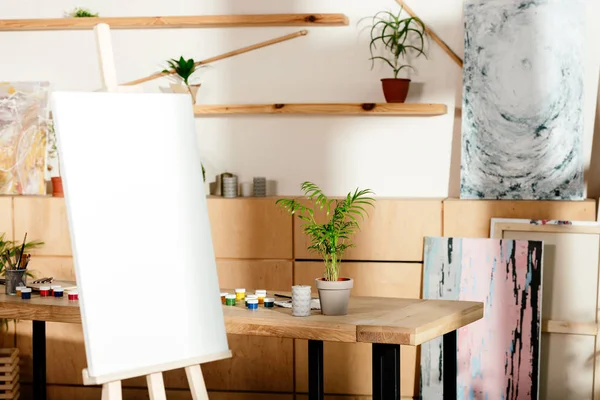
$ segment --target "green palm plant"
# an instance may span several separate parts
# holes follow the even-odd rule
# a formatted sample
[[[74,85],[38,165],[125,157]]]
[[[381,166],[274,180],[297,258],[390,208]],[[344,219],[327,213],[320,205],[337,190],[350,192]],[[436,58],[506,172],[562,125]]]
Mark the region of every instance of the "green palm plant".
[[[322,258],[325,264],[324,279],[328,281],[337,281],[339,277],[340,266],[344,252],[349,248],[354,246],[350,241],[352,235],[360,229],[359,218],[363,220],[368,214],[366,210],[367,206],[374,207],[375,199],[370,196],[375,194],[369,189],[361,190],[357,189],[353,192],[348,193],[345,198],[338,200],[328,198],[317,185],[310,182],[304,182],[301,188],[307,198],[313,202],[314,206],[310,207],[305,206],[296,199],[279,199],[276,203],[292,215],[296,214],[303,222],[302,227],[304,232],[310,239],[311,243],[308,249],[319,254]],[[325,210],[327,221],[321,224],[316,221],[315,214],[318,210]]]
[[[66,18],[67,17],[74,18],[85,18],[98,17],[99,15],[98,13],[94,13],[92,12],[88,9],[81,7],[75,7],[72,11],[65,13]]]
[[[192,74],[194,74],[198,69],[196,64],[193,59],[185,60],[182,55],[179,60],[173,59],[167,60],[167,63],[175,72],[182,80],[186,86],[189,86],[189,80]],[[172,71],[167,69],[163,69],[162,73],[172,73]]]
[[[15,241],[6,240],[6,234],[2,233],[0,236],[0,275],[5,275],[6,265],[7,261],[2,256],[8,252],[10,257],[15,257],[21,249],[22,246],[23,245]],[[36,248],[42,246],[44,242],[37,241],[25,242],[25,250]]]
[[[399,72],[406,68],[414,69],[410,64],[402,62],[410,52],[416,54],[416,57],[423,56],[427,57],[424,51],[425,41],[425,27],[422,21],[416,17],[401,18],[402,10],[396,15],[388,11],[381,11],[374,16],[371,31],[370,51],[371,55],[372,67],[373,69],[376,60],[382,61],[391,67],[393,71],[395,80],[397,79]],[[383,45],[386,50],[391,54],[387,57],[375,55],[378,43]]]

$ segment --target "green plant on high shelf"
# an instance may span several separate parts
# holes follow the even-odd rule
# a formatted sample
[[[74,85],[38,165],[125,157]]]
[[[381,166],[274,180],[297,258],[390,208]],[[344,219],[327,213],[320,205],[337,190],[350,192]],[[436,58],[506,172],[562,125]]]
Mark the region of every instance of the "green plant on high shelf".
[[[161,73],[167,74],[171,74],[174,72],[185,87],[185,91],[189,92],[192,97],[192,103],[195,104],[196,100],[196,94],[201,84],[194,84],[190,82],[191,76],[203,67],[200,63],[197,63],[191,58],[187,60],[182,56],[178,59],[173,59],[167,60],[167,64],[172,69],[164,69]],[[171,87],[174,91],[178,90],[176,86],[171,85]]]
[[[94,13],[89,10],[89,9],[81,7],[75,7],[73,10],[65,12],[65,17],[68,18],[83,18],[98,17],[99,15],[98,13]]]
[[[370,33],[371,38],[369,46],[373,70],[376,60],[381,61],[393,70],[393,78],[381,79],[387,103],[402,103],[406,100],[411,80],[398,78],[401,71],[415,68],[410,63],[410,56],[417,58],[421,56],[427,57],[425,53],[425,26],[420,19],[413,17],[402,18],[402,7],[397,15],[387,11],[382,11],[374,15]],[[378,45],[382,45],[383,55],[376,55]]]
[[[310,182],[304,182],[301,187],[302,193],[312,202],[312,206],[306,206],[303,201],[294,199],[279,199],[275,203],[292,215],[297,215],[303,222],[301,226],[310,241],[309,250],[320,255],[324,262],[324,271],[323,278],[318,278],[316,282],[321,302],[321,307],[324,314],[333,315],[341,315],[346,313],[349,294],[353,284],[352,279],[340,277],[340,269],[344,252],[349,248],[354,246],[351,241],[353,236],[360,228],[360,224],[368,214],[367,208],[374,207],[375,200],[373,191],[369,189],[357,189],[341,199],[329,199],[318,186]],[[321,223],[317,212],[324,212],[325,220]],[[333,297],[333,292],[339,292],[339,298]]]

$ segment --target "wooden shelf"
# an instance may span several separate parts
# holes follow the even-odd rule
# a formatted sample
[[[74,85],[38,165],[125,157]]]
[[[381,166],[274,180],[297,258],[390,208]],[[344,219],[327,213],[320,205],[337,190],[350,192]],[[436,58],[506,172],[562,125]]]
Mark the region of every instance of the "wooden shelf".
[[[113,29],[145,29],[168,28],[216,28],[239,27],[265,27],[288,26],[346,26],[350,23],[344,14],[249,14],[247,15],[183,16],[153,17],[121,17],[77,18],[37,19],[16,19],[0,20],[0,31],[25,31],[48,30],[77,30],[92,29],[97,23],[106,23]]]
[[[196,116],[205,116],[229,114],[308,114],[331,115],[368,115],[391,116],[437,116],[447,114],[447,106],[443,104],[417,104],[395,103],[356,103],[352,104],[334,103],[304,103],[302,104],[258,104],[254,105],[248,104],[214,105],[199,105],[194,107],[194,112]]]

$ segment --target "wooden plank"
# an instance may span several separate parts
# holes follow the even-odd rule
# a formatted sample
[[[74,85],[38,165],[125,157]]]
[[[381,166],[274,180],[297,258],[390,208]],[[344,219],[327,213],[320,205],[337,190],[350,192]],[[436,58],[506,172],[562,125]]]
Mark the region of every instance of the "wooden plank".
[[[542,320],[542,333],[549,333],[568,334],[590,336],[596,336],[598,332],[598,328],[597,323],[581,323],[564,321],[550,320]]]
[[[209,197],[208,202],[208,208],[211,225],[213,243],[216,258],[255,259],[292,259],[292,218],[275,204],[276,198],[247,198],[227,199],[219,197]]]
[[[227,15],[193,16],[133,17],[69,18],[43,19],[16,19],[0,20],[0,31],[25,31],[48,30],[76,30],[91,29],[99,23],[106,23],[113,29],[201,28],[261,27],[292,26],[347,26],[349,22],[346,16],[342,14],[250,14],[248,15]]]
[[[246,288],[289,291],[292,285],[292,261],[266,260],[245,260],[217,259],[217,269],[220,287],[241,287]]]
[[[369,216],[361,225],[361,230],[354,236],[353,243],[357,246],[347,250],[344,256],[346,260],[385,261],[423,261],[423,237],[428,236],[442,236],[442,200],[436,199],[413,200],[407,199],[378,199],[375,204],[375,209],[369,211]],[[295,259],[320,259],[320,257],[308,251],[309,240],[302,230],[302,221],[298,218],[294,218]],[[317,221],[322,223],[325,219],[324,212],[318,212]]]
[[[194,107],[194,115],[199,116],[221,115],[238,114],[306,114],[329,115],[356,115],[367,116],[371,115],[386,116],[437,116],[447,114],[447,106],[443,104],[393,103],[301,103],[297,104],[235,104],[213,105],[199,105]]]
[[[362,296],[375,295],[385,297],[400,297],[417,299],[421,297],[422,263],[359,263],[349,262],[342,265],[342,275],[353,278],[355,282],[351,295]],[[371,394],[371,344],[341,344],[325,342],[324,347],[324,379],[327,393],[352,394]],[[417,350],[410,346],[401,346],[401,387],[403,396],[414,396],[418,395]],[[294,273],[294,283],[311,285],[316,292],[315,277],[322,275],[322,262],[295,262]],[[308,391],[307,358],[307,341],[296,340],[296,391]]]
[[[490,218],[520,218],[546,220],[596,221],[596,201],[592,199],[581,201],[523,201],[501,200],[469,200],[447,199],[443,205],[443,235],[447,237],[471,237],[488,238],[490,233]]]
[[[26,231],[28,234],[28,240],[41,240],[46,244],[29,252],[33,255],[64,256],[71,256],[72,254],[69,229],[64,198],[44,197],[30,197],[22,196],[14,198],[14,224],[15,236],[21,240]]]

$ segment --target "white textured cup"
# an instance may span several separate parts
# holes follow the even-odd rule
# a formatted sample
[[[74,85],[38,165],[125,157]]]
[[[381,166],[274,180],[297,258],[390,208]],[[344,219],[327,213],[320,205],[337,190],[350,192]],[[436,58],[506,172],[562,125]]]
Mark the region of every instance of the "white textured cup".
[[[244,197],[251,197],[253,194],[253,187],[251,182],[244,182],[240,184],[241,191],[241,195]]]
[[[311,286],[302,285],[292,286],[292,315],[300,317],[309,316],[311,315]]]

